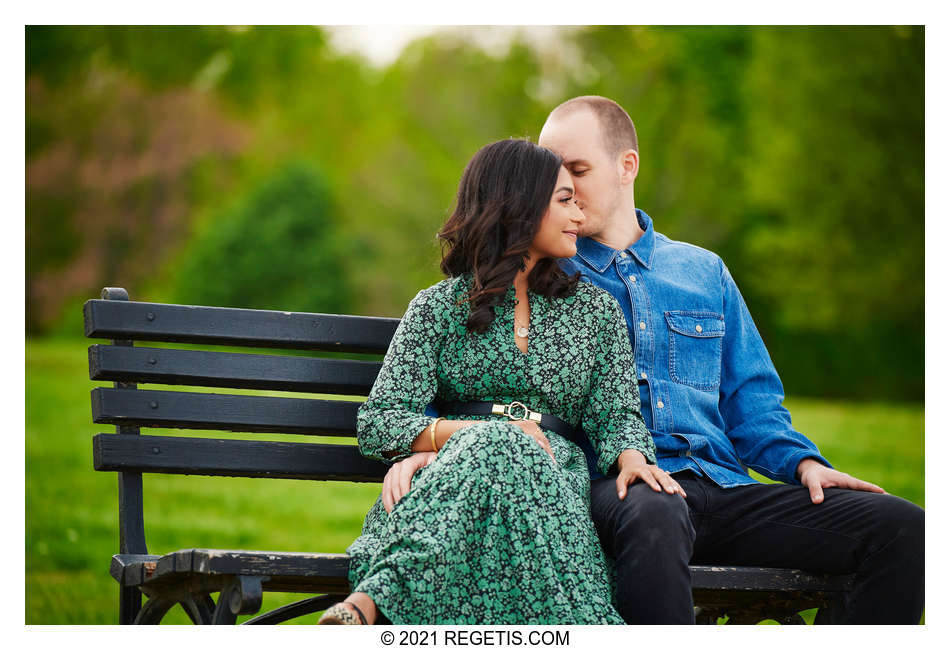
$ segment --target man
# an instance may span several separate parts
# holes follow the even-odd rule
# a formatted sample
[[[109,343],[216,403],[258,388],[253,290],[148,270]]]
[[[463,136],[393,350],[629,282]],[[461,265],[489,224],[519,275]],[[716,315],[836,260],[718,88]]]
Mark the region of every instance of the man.
[[[591,512],[605,550],[615,563],[618,610],[628,623],[692,623],[694,618],[688,564],[788,567],[818,572],[856,574],[854,587],[841,611],[823,614],[823,622],[858,623],[918,623],[923,609],[923,510],[868,483],[833,469],[811,442],[792,428],[779,378],[737,287],[722,260],[709,251],[665,237],[654,230],[651,217],[635,207],[633,187],[640,165],[635,127],[626,112],[613,100],[589,95],[570,99],[551,111],[538,141],[561,155],[574,180],[576,201],[586,217],[575,257],[565,261],[563,267],[611,293],[621,305],[627,321],[644,418],[657,446],[657,463],[685,490],[686,496],[641,481],[626,488],[616,478],[591,476]],[[396,497],[408,488],[410,475],[428,459],[410,457],[390,470],[385,484]],[[762,485],[747,475],[747,466],[785,485]]]

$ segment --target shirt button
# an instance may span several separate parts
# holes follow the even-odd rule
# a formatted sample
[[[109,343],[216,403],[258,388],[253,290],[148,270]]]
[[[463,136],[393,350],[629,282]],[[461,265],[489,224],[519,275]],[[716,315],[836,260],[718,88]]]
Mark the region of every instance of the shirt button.
[[[691,452],[692,451],[688,450],[685,453],[686,458],[691,456]]]
[[[664,402],[662,401],[658,401],[657,403],[657,407],[661,409],[664,408]]]
[[[639,326],[641,330],[645,330],[646,328],[646,323],[643,321],[642,320],[639,324]]]
[[[635,275],[632,274],[628,276],[628,278],[632,283],[636,283],[637,279]]]
[[[647,374],[645,372],[641,372],[640,375],[642,379],[646,379],[647,378]]]
[[[695,329],[698,333],[700,333],[702,332],[702,328],[701,325],[697,325],[696,324]]]
[[[620,252],[619,257],[622,259],[626,259],[627,256],[625,252]]]

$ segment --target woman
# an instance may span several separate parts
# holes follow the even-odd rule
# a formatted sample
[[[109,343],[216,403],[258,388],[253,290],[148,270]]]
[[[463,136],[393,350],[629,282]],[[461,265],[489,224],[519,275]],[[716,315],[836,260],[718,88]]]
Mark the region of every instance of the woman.
[[[576,254],[576,238],[584,217],[574,202],[572,180],[556,154],[526,141],[506,140],[485,146],[469,161],[460,183],[455,211],[438,234],[448,248],[441,266],[448,278],[416,295],[397,329],[371,393],[358,412],[358,435],[361,452],[370,458],[396,460],[415,452],[435,452],[390,513],[379,499],[367,515],[361,536],[350,546],[352,595],[326,612],[320,623],[373,623],[381,614],[396,624],[623,623],[612,606],[605,560],[589,515],[589,477],[584,452],[570,439],[572,427],[583,426],[597,451],[601,471],[606,471],[624,454],[638,465],[628,482],[655,470],[653,441],[642,420],[624,317],[614,299],[603,290],[565,275],[555,260]],[[534,420],[520,419],[528,410],[544,415],[545,433]],[[490,414],[491,404],[513,404],[506,414]],[[435,401],[442,417],[430,418],[423,411]]]

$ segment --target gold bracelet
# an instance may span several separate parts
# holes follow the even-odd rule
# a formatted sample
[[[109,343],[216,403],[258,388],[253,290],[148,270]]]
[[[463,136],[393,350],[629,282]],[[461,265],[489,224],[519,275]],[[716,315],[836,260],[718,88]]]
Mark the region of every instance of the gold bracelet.
[[[429,426],[430,432],[432,451],[439,452],[436,444],[436,427],[438,422],[445,419],[444,417],[438,417],[431,422]]]

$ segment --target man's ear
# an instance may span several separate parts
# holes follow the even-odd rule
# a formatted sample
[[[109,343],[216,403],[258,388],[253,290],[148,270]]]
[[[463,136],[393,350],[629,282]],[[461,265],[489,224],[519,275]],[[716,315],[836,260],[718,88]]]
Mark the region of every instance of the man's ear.
[[[632,149],[628,149],[620,154],[619,163],[621,184],[625,185],[632,184],[638,175],[639,167],[639,157],[638,152]]]

